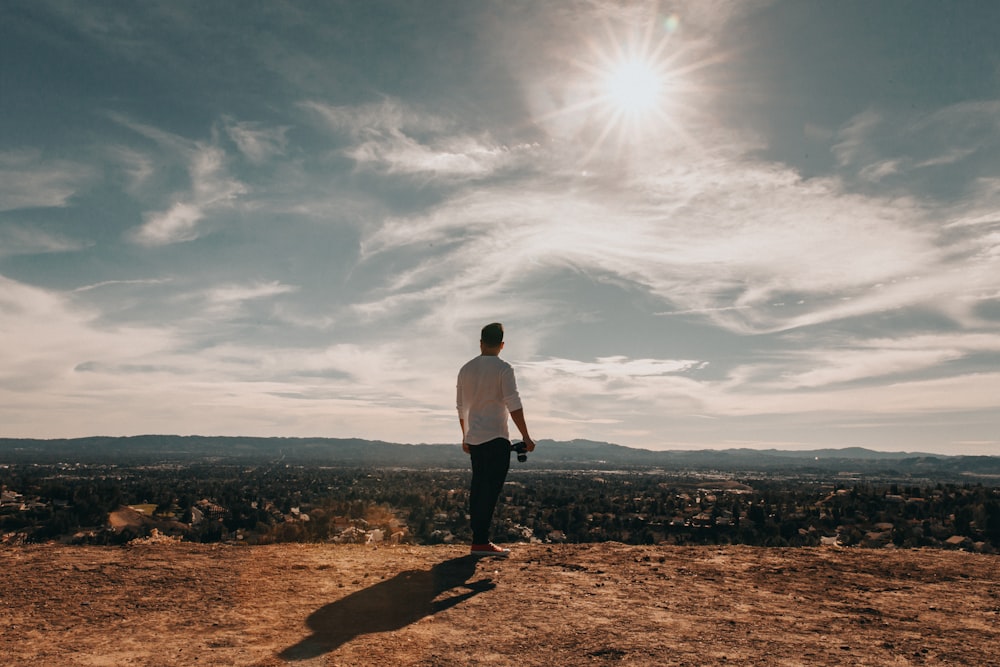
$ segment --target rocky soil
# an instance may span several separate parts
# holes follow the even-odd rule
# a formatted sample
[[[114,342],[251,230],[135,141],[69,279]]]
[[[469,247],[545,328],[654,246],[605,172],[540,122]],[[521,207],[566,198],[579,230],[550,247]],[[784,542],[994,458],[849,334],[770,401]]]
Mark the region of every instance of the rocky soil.
[[[463,547],[311,545],[247,547],[154,542],[117,548],[47,545],[0,547],[0,662],[12,666],[227,665],[263,666],[376,665],[691,665],[1000,665],[1000,557],[940,550],[772,549],[741,547],[639,547],[617,544],[516,546],[510,559],[472,559]]]

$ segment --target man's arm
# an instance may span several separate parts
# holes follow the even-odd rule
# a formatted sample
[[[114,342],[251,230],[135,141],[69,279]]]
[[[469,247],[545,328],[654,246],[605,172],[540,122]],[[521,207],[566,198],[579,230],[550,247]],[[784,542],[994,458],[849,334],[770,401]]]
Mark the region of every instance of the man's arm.
[[[463,400],[461,376],[461,372],[460,371],[456,389],[456,403],[462,435],[462,449],[464,453],[470,454],[469,447],[465,440],[465,424],[463,416],[465,414],[463,410]]]
[[[535,450],[535,443],[530,437],[524,416],[523,407],[510,412],[511,419],[513,420],[520,433],[529,453]]]

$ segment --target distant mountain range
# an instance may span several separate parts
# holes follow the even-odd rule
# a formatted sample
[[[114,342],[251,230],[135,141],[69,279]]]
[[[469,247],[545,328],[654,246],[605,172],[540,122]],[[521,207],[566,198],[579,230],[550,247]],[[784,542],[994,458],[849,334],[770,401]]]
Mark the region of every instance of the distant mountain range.
[[[341,466],[416,467],[466,468],[468,462],[458,445],[427,444],[413,445],[358,439],[227,437],[160,435],[145,435],[125,437],[90,437],[71,439],[22,439],[0,438],[0,463],[120,463],[124,464],[183,463],[257,463],[281,461],[290,464]],[[918,453],[880,452],[857,447],[803,451],[740,449],[682,451],[654,451],[586,440],[558,441],[542,440],[524,464],[512,461],[514,468],[575,470],[660,468],[671,471],[767,472],[890,474],[921,477],[943,475],[1000,476],[1000,456],[947,456]]]

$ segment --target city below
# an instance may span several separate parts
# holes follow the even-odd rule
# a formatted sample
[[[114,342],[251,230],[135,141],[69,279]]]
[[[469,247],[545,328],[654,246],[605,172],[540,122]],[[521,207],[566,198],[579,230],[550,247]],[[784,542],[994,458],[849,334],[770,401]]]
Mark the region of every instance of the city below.
[[[67,440],[0,439],[0,539],[7,544],[55,541],[72,544],[120,544],[149,539],[247,544],[286,542],[382,542],[436,544],[468,541],[468,461],[455,445],[403,445],[362,440],[140,436]],[[889,454],[856,448],[802,452],[736,450],[689,452],[654,452],[586,441],[542,442],[523,464],[514,460],[494,524],[498,541],[531,543],[726,544],[884,548],[932,547],[994,553],[1000,548],[1000,457],[935,456],[924,454]]]

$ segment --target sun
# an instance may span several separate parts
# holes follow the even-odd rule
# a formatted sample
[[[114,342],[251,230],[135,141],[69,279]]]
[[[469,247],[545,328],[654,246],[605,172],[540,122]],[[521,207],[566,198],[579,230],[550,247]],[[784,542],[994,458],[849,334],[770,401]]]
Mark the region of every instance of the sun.
[[[659,104],[663,88],[663,77],[650,63],[636,59],[629,59],[618,63],[611,67],[604,77],[603,84],[608,103],[616,111],[624,115],[640,115],[654,110]]]
[[[574,102],[560,110],[564,115],[577,114],[592,131],[587,159],[600,153],[603,145],[610,140],[619,152],[647,145],[676,123],[672,113],[676,105],[675,94],[681,83],[677,30],[679,24],[676,17],[669,17],[665,22],[657,20],[656,16],[648,16],[625,27],[606,25],[602,39],[598,37],[589,42],[585,54],[572,59],[580,74],[575,81],[567,82],[567,86],[574,86],[579,93]]]
[[[700,42],[687,38],[678,14],[663,15],[656,4],[640,6],[588,28],[583,39],[574,44],[572,53],[564,56],[569,68],[555,68],[549,76],[540,78],[539,94],[533,95],[532,100],[542,111],[534,120],[553,136],[569,138],[581,148],[580,161],[586,163],[597,160],[639,157],[680,144],[697,145],[697,138],[690,128],[697,125],[700,118],[694,111],[710,93],[708,79],[699,71],[730,58],[727,53],[719,50],[706,50]]]
[[[607,139],[614,137],[618,149],[640,146],[648,142],[674,123],[672,93],[677,76],[673,68],[674,64],[663,52],[663,43],[655,49],[631,47],[620,50],[602,53],[598,64],[590,68],[589,75],[593,88],[590,104],[593,110],[593,119],[600,130],[591,152],[596,152]]]

